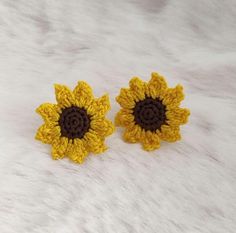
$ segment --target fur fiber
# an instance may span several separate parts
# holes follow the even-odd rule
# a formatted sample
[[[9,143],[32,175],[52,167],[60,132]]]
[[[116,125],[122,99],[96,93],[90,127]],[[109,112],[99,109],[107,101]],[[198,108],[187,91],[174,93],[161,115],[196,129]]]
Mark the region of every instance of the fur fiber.
[[[236,0],[216,0],[78,0],[0,0],[0,179],[0,233],[181,233],[235,233],[236,228],[236,89]],[[161,148],[153,152],[144,152],[139,144],[128,144],[122,141],[120,128],[106,141],[110,149],[101,156],[89,156],[85,163],[81,165],[74,164],[68,160],[53,161],[50,156],[50,147],[34,140],[35,133],[42,121],[35,111],[36,107],[45,102],[55,102],[53,84],[57,83],[66,84],[72,88],[79,80],[85,80],[93,87],[96,97],[106,92],[110,94],[112,109],[108,116],[112,121],[120,106],[114,101],[121,87],[126,87],[130,78],[136,75],[147,81],[152,71],[156,71],[165,76],[170,86],[180,83],[184,85],[186,97],[181,106],[191,109],[190,123],[182,127],[183,140],[174,144],[162,143]]]

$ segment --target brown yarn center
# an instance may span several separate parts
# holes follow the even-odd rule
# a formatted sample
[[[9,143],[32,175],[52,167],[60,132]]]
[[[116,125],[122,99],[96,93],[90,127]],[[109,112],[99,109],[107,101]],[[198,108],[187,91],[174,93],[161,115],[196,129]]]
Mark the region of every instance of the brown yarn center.
[[[161,128],[162,125],[166,123],[166,108],[162,101],[158,99],[154,99],[149,97],[141,101],[137,102],[133,110],[134,117],[137,124],[147,131],[149,130],[153,132]]]
[[[80,138],[81,139],[89,129],[90,127],[90,117],[87,113],[87,111],[83,108],[82,108],[74,106],[63,109],[61,115],[60,114],[59,124],[61,128],[61,135],[66,137],[70,139]]]

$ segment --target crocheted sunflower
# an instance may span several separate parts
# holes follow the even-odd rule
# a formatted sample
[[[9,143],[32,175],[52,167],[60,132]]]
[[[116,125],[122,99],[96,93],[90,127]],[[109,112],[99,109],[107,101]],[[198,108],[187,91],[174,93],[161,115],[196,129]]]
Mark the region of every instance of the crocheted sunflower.
[[[45,122],[37,131],[36,138],[44,143],[51,144],[52,146],[52,159],[60,159],[67,156],[73,161],[77,163],[82,163],[89,152],[97,154],[103,152],[107,148],[104,143],[105,137],[113,133],[114,129],[112,122],[105,118],[105,115],[110,108],[109,97],[105,95],[99,98],[94,98],[91,87],[85,82],[81,81],[78,84],[72,92],[67,86],[55,84],[55,92],[57,104],[45,103],[40,106],[35,111],[40,114]]]
[[[181,139],[180,130],[180,125],[187,123],[188,117],[190,113],[189,109],[179,107],[181,102],[184,98],[183,89],[182,85],[178,85],[174,88],[168,88],[166,81],[162,76],[157,73],[152,73],[151,80],[147,83],[136,77],[132,78],[129,83],[129,88],[123,88],[120,90],[120,94],[116,99],[122,108],[117,114],[115,120],[116,125],[125,127],[126,129],[123,135],[124,140],[131,143],[141,142],[145,150],[149,151],[160,148],[160,140],[171,142],[174,142]]]

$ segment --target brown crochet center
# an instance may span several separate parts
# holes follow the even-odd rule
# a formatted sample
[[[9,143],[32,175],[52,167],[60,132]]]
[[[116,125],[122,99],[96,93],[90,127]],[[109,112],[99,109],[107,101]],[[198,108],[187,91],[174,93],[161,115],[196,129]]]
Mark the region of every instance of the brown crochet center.
[[[61,116],[60,114],[59,124],[61,128],[61,135],[66,137],[70,139],[80,138],[81,139],[89,129],[90,127],[90,117],[87,113],[87,111],[83,108],[72,106],[73,107],[64,108],[62,111]]]
[[[153,132],[160,129],[163,124],[166,124],[166,108],[162,101],[158,99],[148,98],[144,99],[144,100],[137,102],[133,110],[133,114],[135,119],[135,122],[145,130],[147,131],[149,130]]]

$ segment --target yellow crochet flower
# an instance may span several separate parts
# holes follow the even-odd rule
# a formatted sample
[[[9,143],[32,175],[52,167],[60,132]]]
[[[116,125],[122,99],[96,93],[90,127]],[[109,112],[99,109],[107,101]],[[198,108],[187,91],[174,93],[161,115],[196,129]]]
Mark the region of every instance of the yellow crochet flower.
[[[99,98],[94,98],[91,87],[85,82],[81,81],[78,84],[72,92],[69,88],[63,85],[55,85],[55,92],[57,104],[45,103],[40,106],[35,111],[40,114],[45,122],[37,131],[36,138],[44,143],[51,144],[52,146],[52,159],[60,159],[67,156],[73,161],[77,163],[82,163],[89,152],[97,154],[103,152],[107,148],[104,143],[105,137],[112,134],[114,130],[112,122],[105,118],[105,115],[110,108],[109,97],[105,95]]]
[[[182,85],[178,85],[174,88],[168,88],[165,79],[157,73],[152,73],[151,80],[147,83],[136,77],[132,78],[129,83],[129,88],[122,88],[119,95],[116,99],[122,108],[117,114],[115,120],[116,125],[125,127],[126,129],[123,135],[124,140],[131,143],[141,142],[145,150],[149,151],[160,148],[160,141],[162,140],[170,142],[174,142],[181,139],[180,130],[180,125],[187,123],[190,112],[188,109],[182,108],[179,107],[181,102],[184,98],[183,89]]]

